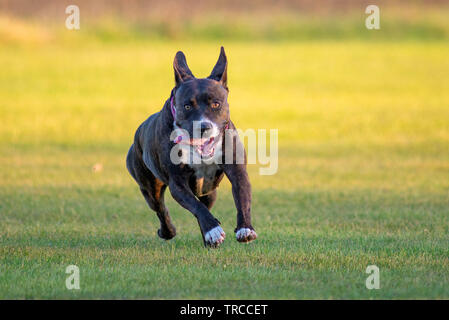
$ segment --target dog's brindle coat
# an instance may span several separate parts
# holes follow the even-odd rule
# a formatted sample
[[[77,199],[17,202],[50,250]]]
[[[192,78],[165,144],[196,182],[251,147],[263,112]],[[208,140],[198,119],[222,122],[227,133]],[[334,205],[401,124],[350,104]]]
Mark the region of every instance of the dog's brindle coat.
[[[244,165],[235,162],[237,146],[242,146],[237,134],[233,134],[235,140],[231,148],[226,149],[223,137],[226,129],[235,130],[229,114],[227,79],[227,59],[222,46],[219,58],[210,76],[205,79],[196,79],[189,68],[182,52],[177,53],[174,60],[175,86],[169,99],[167,99],[161,111],[151,116],[137,128],[134,140],[127,157],[127,167],[131,175],[137,182],[144,197],[151,209],[156,212],[160,222],[159,236],[164,239],[171,239],[176,235],[176,231],[164,202],[164,193],[168,185],[173,198],[183,207],[193,213],[199,224],[205,246],[217,247],[223,242],[225,234],[218,221],[210,212],[217,195],[217,188],[225,173],[232,185],[232,191],[237,211],[237,226],[235,230],[237,241],[248,242],[256,239],[257,235],[251,224],[251,188],[246,168],[246,154]],[[205,119],[220,131],[216,149],[221,149],[221,164],[207,164],[193,165],[181,163],[176,165],[171,161],[170,152],[176,143],[169,138],[175,127],[187,130],[192,137],[192,122]],[[225,156],[231,152],[235,163],[225,164]],[[173,103],[174,112],[170,109]]]

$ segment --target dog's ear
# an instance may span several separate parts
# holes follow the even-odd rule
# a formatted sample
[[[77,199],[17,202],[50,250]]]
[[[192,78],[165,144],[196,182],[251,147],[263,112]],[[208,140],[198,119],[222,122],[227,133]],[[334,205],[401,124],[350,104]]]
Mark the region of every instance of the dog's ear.
[[[224,88],[228,89],[227,86],[227,59],[223,46],[221,48],[220,55],[216,64],[212,71],[212,72],[208,78],[211,79],[219,81],[223,86]]]
[[[173,64],[175,77],[176,85],[177,87],[183,82],[190,79],[194,78],[194,76],[188,66],[186,60],[184,53],[182,51],[178,51],[175,57]]]

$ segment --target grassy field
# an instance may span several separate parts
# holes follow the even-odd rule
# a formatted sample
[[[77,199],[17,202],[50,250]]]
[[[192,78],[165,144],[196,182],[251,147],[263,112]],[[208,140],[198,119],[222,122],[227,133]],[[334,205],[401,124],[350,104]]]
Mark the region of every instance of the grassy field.
[[[95,41],[20,45],[3,43],[0,48],[0,298],[249,298],[253,299],[344,298],[449,298],[449,46],[447,41],[334,40],[306,41],[209,41],[170,40],[101,42]],[[279,172],[273,176],[258,176],[258,164],[249,167],[253,190],[253,221],[260,238],[247,246],[234,240],[235,214],[229,183],[224,181],[219,190],[219,198],[213,212],[222,222],[228,238],[219,250],[204,250],[196,220],[166,195],[169,209],[178,231],[177,238],[167,242],[157,238],[158,218],[148,208],[125,167],[125,156],[136,128],[147,117],[161,108],[173,85],[172,61],[176,50],[183,49],[195,76],[209,75],[222,43],[228,53],[231,116],[239,128],[279,129]],[[76,264],[81,271],[81,289],[69,291],[65,286],[65,267]],[[365,269],[370,263],[380,267],[380,290],[367,290]],[[94,172],[91,167],[101,163],[103,170]]]

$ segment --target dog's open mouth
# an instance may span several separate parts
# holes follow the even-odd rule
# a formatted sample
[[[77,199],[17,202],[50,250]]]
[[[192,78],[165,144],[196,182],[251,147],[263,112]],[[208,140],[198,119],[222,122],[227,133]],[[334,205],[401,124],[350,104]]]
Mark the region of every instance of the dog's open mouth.
[[[182,136],[178,136],[175,140],[174,142],[177,143],[186,144],[192,146],[196,152],[204,158],[209,158],[213,156],[214,154],[218,139],[217,140],[218,136],[206,138],[193,139],[186,139]]]
[[[215,141],[215,137],[209,137],[211,138],[203,139],[196,139],[196,140],[200,140],[198,145],[196,141],[195,140],[192,144],[194,147],[197,153],[201,155],[203,157],[209,158],[213,156],[214,155],[216,142]],[[195,139],[190,139],[193,140]]]

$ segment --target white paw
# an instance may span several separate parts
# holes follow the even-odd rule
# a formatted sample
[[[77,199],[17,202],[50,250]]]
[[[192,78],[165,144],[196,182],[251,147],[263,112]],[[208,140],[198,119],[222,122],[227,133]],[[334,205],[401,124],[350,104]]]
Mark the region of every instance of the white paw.
[[[215,247],[219,245],[224,241],[225,237],[225,233],[221,227],[219,226],[218,226],[208,231],[205,235],[205,240],[207,244],[213,247]]]
[[[248,228],[240,228],[236,233],[236,237],[237,241],[242,242],[249,242],[256,239],[257,237],[257,235],[255,231]]]

